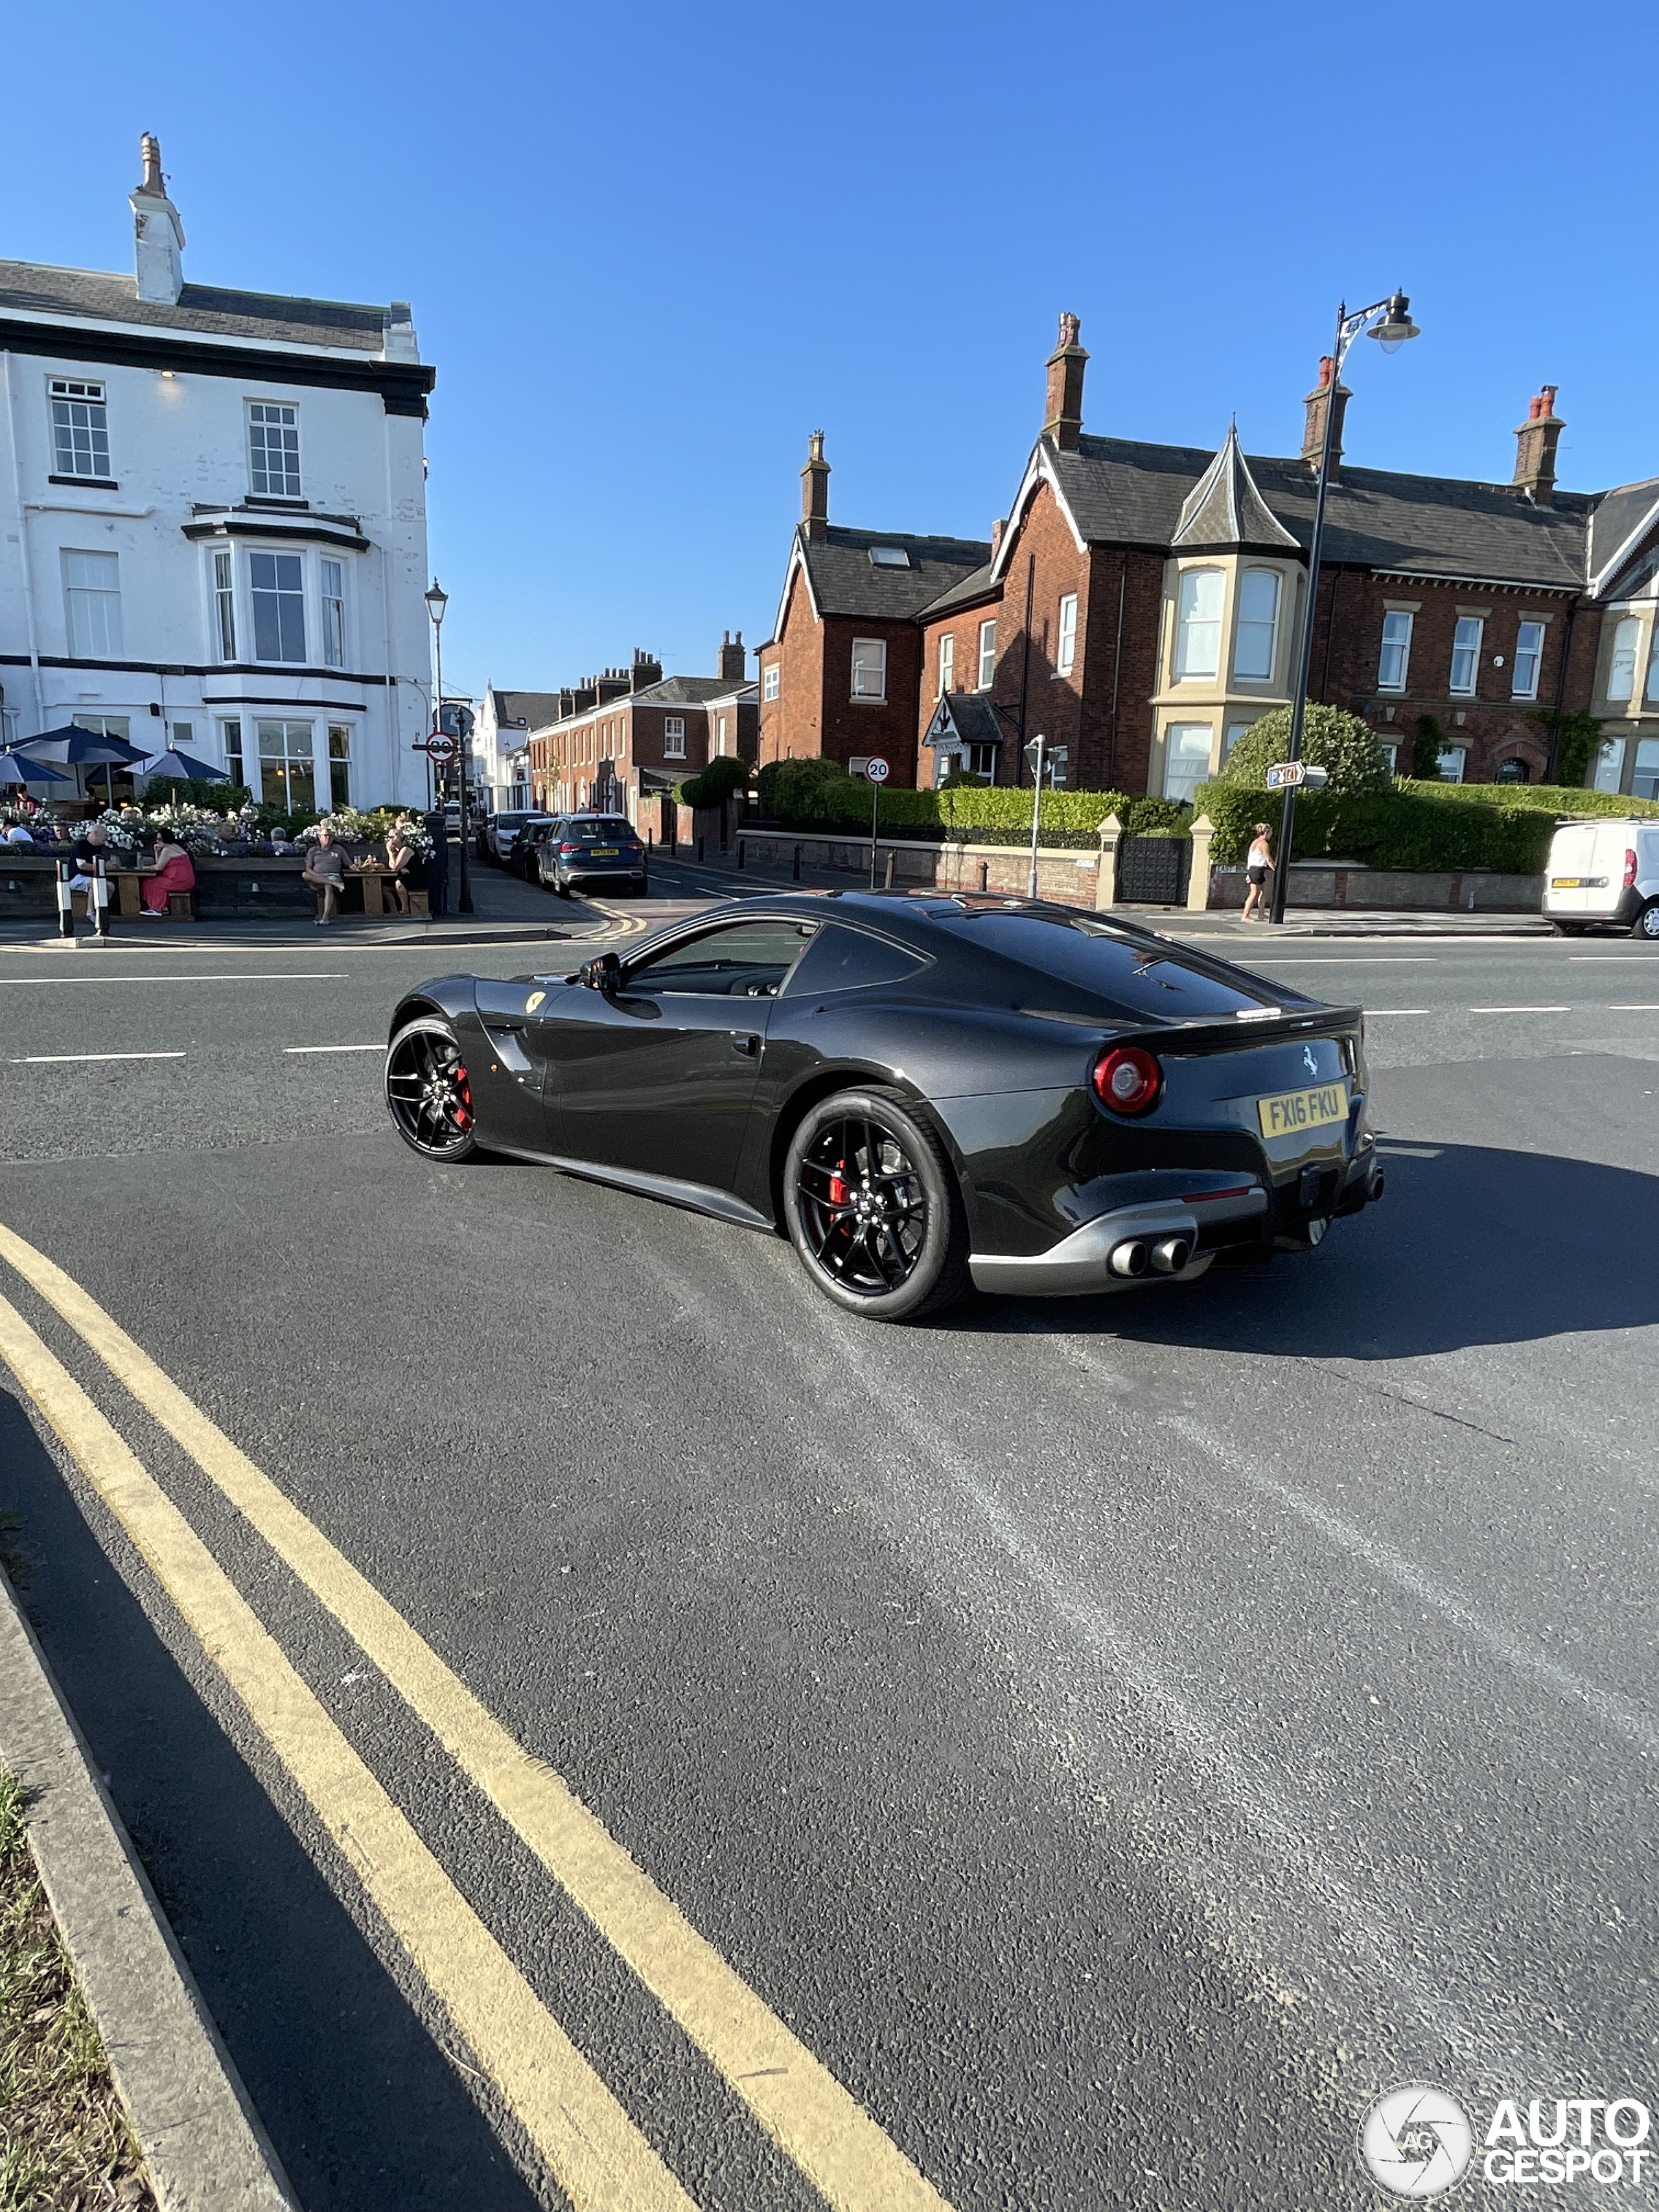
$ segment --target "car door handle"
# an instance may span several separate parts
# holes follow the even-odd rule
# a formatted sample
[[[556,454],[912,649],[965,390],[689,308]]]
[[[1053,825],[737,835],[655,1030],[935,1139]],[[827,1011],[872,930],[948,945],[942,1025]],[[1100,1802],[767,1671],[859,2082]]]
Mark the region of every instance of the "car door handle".
[[[742,1056],[754,1056],[759,1052],[761,1039],[758,1034],[735,1031],[729,1033],[732,1049]]]

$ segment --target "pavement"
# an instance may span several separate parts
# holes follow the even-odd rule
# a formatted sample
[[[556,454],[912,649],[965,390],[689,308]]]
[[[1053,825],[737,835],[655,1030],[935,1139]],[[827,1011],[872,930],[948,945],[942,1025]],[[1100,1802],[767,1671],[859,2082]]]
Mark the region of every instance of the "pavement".
[[[292,950],[113,949],[85,962],[0,949],[6,1170],[0,1291],[124,1439],[222,1581],[145,1533],[140,1494],[102,1486],[21,1389],[0,1398],[0,1506],[21,1515],[37,1631],[242,2081],[307,2211],[684,2202],[714,2212],[901,2205],[1344,2212],[1379,2201],[1353,2155],[1357,2127],[1382,2089],[1426,2080],[1487,2114],[1499,2098],[1653,2096],[1656,1703],[1650,1633],[1659,1473],[1650,1379],[1659,1340],[1659,963],[1643,945],[1397,927],[1360,945],[1260,934],[1250,963],[1365,1009],[1386,1199],[1261,1274],[1092,1301],[975,1300],[925,1328],[875,1328],[828,1308],[781,1242],[525,1165],[432,1168],[394,1141],[378,1098],[386,1009],[429,950],[318,933]],[[709,889],[664,862],[649,911],[693,910]],[[611,2143],[612,2178],[595,2191],[581,2142]],[[1493,2208],[1514,2193],[1474,2173],[1459,2201]],[[508,943],[473,954],[482,973],[529,964]]]

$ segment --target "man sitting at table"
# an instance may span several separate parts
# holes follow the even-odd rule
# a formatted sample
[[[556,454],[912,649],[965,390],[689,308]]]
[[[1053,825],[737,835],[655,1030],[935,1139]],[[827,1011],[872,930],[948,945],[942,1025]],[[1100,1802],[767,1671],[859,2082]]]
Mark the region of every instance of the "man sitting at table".
[[[346,872],[345,854],[333,842],[331,831],[325,826],[319,828],[316,844],[307,858],[301,878],[319,893],[321,910],[315,918],[316,926],[327,926],[338,915],[341,892]]]
[[[102,821],[94,821],[75,840],[70,855],[75,872],[70,879],[70,889],[73,891],[90,892],[97,873],[97,862],[101,856],[107,866],[113,858],[106,827]]]

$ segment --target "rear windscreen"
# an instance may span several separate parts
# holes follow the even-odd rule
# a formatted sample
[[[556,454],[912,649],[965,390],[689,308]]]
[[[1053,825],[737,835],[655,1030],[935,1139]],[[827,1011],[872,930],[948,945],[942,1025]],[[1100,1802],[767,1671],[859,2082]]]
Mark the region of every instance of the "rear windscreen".
[[[1151,945],[1125,938],[1085,916],[1071,917],[992,909],[975,909],[944,921],[944,927],[965,943],[984,947],[1042,975],[1085,989],[1134,1015],[1164,1020],[1223,1017],[1280,1004],[1282,994],[1242,975],[1224,980],[1175,946]]]
[[[569,823],[568,828],[572,835],[585,840],[611,840],[634,836],[632,827],[625,819],[583,817]]]

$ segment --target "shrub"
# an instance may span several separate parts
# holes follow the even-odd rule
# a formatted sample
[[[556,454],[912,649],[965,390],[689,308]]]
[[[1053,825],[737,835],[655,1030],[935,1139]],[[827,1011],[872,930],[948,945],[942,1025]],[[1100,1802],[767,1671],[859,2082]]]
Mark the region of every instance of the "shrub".
[[[1301,793],[1297,805],[1293,860],[1338,857],[1382,870],[1455,871],[1483,868],[1527,875],[1542,871],[1555,825],[1553,812],[1507,803],[1510,787],[1482,787],[1488,793],[1504,792],[1504,798],[1448,805],[1442,796],[1458,786],[1401,787],[1352,796],[1329,791]],[[1200,787],[1194,800],[1216,827],[1212,857],[1221,865],[1243,861],[1255,820],[1262,817],[1259,793],[1219,781]]]
[[[1345,710],[1310,702],[1305,710],[1302,758],[1328,770],[1329,793],[1346,795],[1386,793],[1391,781],[1387,759],[1375,734],[1363,720]],[[1222,773],[1226,782],[1265,791],[1267,769],[1286,759],[1292,711],[1285,708],[1272,710],[1252,725],[1235,745]]]
[[[1443,781],[1440,766],[1440,757],[1446,743],[1443,731],[1434,716],[1425,714],[1418,718],[1416,738],[1412,747],[1410,775],[1414,781],[1437,783]]]
[[[696,808],[712,808],[722,805],[732,793],[747,786],[753,771],[750,764],[734,756],[718,755],[696,775],[687,780],[677,787],[676,796],[678,802]]]
[[[165,805],[197,806],[220,814],[236,814],[252,804],[252,793],[245,785],[201,779],[151,779],[146,783],[143,802],[148,807]]]
[[[1543,730],[1553,746],[1558,787],[1576,787],[1581,786],[1604,739],[1601,726],[1591,715],[1582,712],[1569,715],[1540,710],[1529,718]]]
[[[1493,805],[1572,818],[1659,816],[1659,801],[1563,786],[1514,784],[1492,785],[1437,783],[1427,786],[1415,780],[1399,779],[1395,789],[1409,794],[1427,794],[1460,805]]]

